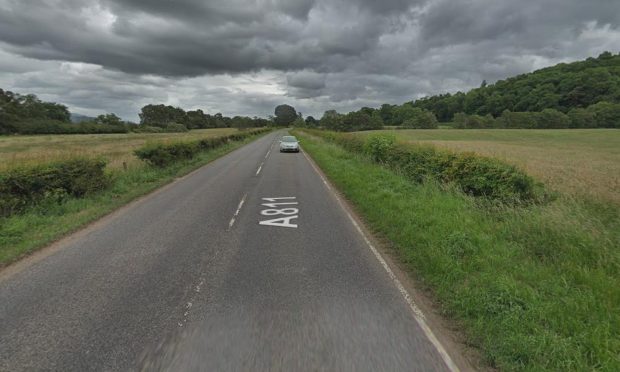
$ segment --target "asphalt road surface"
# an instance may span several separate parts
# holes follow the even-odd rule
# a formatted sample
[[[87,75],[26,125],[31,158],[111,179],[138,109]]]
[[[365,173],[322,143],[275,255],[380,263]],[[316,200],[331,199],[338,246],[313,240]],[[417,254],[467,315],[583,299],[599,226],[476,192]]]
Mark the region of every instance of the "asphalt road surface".
[[[74,371],[99,370],[199,370],[212,371],[263,370],[440,371],[449,370],[446,360],[417,320],[408,301],[304,154],[278,153],[277,140],[286,132],[280,131],[261,138],[221,158],[65,240],[49,254],[8,273],[0,274],[0,371],[43,370]]]

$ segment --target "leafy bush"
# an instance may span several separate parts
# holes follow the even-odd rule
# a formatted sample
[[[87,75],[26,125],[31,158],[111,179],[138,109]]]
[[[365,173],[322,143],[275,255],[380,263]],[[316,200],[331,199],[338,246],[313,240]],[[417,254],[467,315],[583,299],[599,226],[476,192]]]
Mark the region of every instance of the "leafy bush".
[[[68,196],[79,197],[104,189],[109,183],[104,171],[106,163],[102,160],[84,159],[75,159],[67,161],[58,162],[29,167],[16,168],[0,174],[0,216],[7,216],[21,211],[27,207],[40,203],[45,200],[59,201]]]
[[[364,144],[364,152],[370,156],[373,160],[378,162],[382,162],[386,159],[388,155],[393,149],[396,142],[396,137],[392,135],[370,135]]]
[[[443,183],[457,185],[463,192],[476,197],[482,197],[507,203],[531,202],[538,198],[540,185],[534,182],[532,178],[514,166],[508,164],[496,159],[484,157],[469,153],[461,154],[426,146],[397,143],[394,137],[389,135],[373,135],[365,139],[360,136],[313,130],[312,134],[336,143],[353,152],[362,153],[371,157],[374,161],[381,162],[392,169],[397,170],[415,182],[423,182],[427,179],[434,179]]]
[[[176,142],[178,143],[164,144],[150,143],[135,151],[137,157],[157,167],[164,167],[175,162],[182,160],[188,160],[194,157],[195,155],[200,149],[196,142]]]
[[[194,158],[199,152],[219,147],[230,141],[239,141],[251,136],[269,131],[271,129],[257,129],[259,130],[246,131],[220,137],[202,139],[197,141],[170,143],[150,143],[138,149],[134,152],[137,157],[146,162],[154,166],[161,167],[165,167],[173,163],[184,160],[188,160]]]

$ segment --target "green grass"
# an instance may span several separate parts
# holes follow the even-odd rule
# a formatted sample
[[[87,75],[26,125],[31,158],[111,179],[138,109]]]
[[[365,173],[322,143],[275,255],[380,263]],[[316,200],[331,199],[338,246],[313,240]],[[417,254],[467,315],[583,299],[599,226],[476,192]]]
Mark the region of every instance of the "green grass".
[[[0,268],[72,232],[141,196],[146,194],[199,167],[206,164],[215,159],[222,156],[256,138],[252,137],[244,141],[230,143],[217,149],[201,153],[195,158],[190,161],[175,164],[165,168],[157,168],[144,165],[131,167],[127,171],[111,168],[112,186],[105,191],[82,199],[70,199],[62,204],[54,203],[43,204],[29,210],[25,213],[5,218],[0,218]]]
[[[620,371],[620,216],[617,206],[561,196],[550,204],[518,208],[498,208],[491,210],[454,190],[443,188],[434,183],[416,184],[364,158],[347,152],[336,146],[298,132],[305,150],[313,157],[331,180],[352,203],[374,232],[391,241],[399,257],[417,279],[431,290],[442,312],[462,328],[470,344],[480,349],[487,364],[502,370]]]

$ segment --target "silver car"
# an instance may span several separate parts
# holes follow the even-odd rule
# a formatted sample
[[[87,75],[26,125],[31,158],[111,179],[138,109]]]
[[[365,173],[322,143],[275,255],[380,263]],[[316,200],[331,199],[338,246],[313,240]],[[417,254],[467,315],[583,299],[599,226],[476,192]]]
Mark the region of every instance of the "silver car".
[[[300,150],[299,146],[299,142],[297,138],[293,136],[283,136],[281,140],[280,141],[280,152],[299,152]]]

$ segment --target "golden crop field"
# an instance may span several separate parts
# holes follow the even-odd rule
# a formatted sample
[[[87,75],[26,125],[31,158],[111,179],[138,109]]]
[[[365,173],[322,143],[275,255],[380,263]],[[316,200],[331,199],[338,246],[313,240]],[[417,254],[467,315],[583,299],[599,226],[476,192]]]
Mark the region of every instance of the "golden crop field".
[[[412,143],[428,143],[455,151],[474,152],[481,155],[495,157],[516,165],[554,190],[574,196],[591,196],[601,200],[620,204],[620,130],[614,129],[539,130],[520,129],[516,130],[473,130],[439,129],[437,130],[392,130],[379,132],[395,134],[399,139]],[[368,134],[377,132],[359,132]]]
[[[0,171],[13,167],[23,165],[30,165],[55,160],[59,160],[78,156],[89,157],[101,156],[107,160],[110,167],[115,168],[121,167],[124,161],[128,167],[139,165],[140,161],[133,155],[133,151],[148,142],[160,142],[183,141],[231,134],[238,130],[233,128],[218,128],[195,130],[183,133],[159,133],[95,134],[73,135],[44,135],[22,136],[0,136]]]

